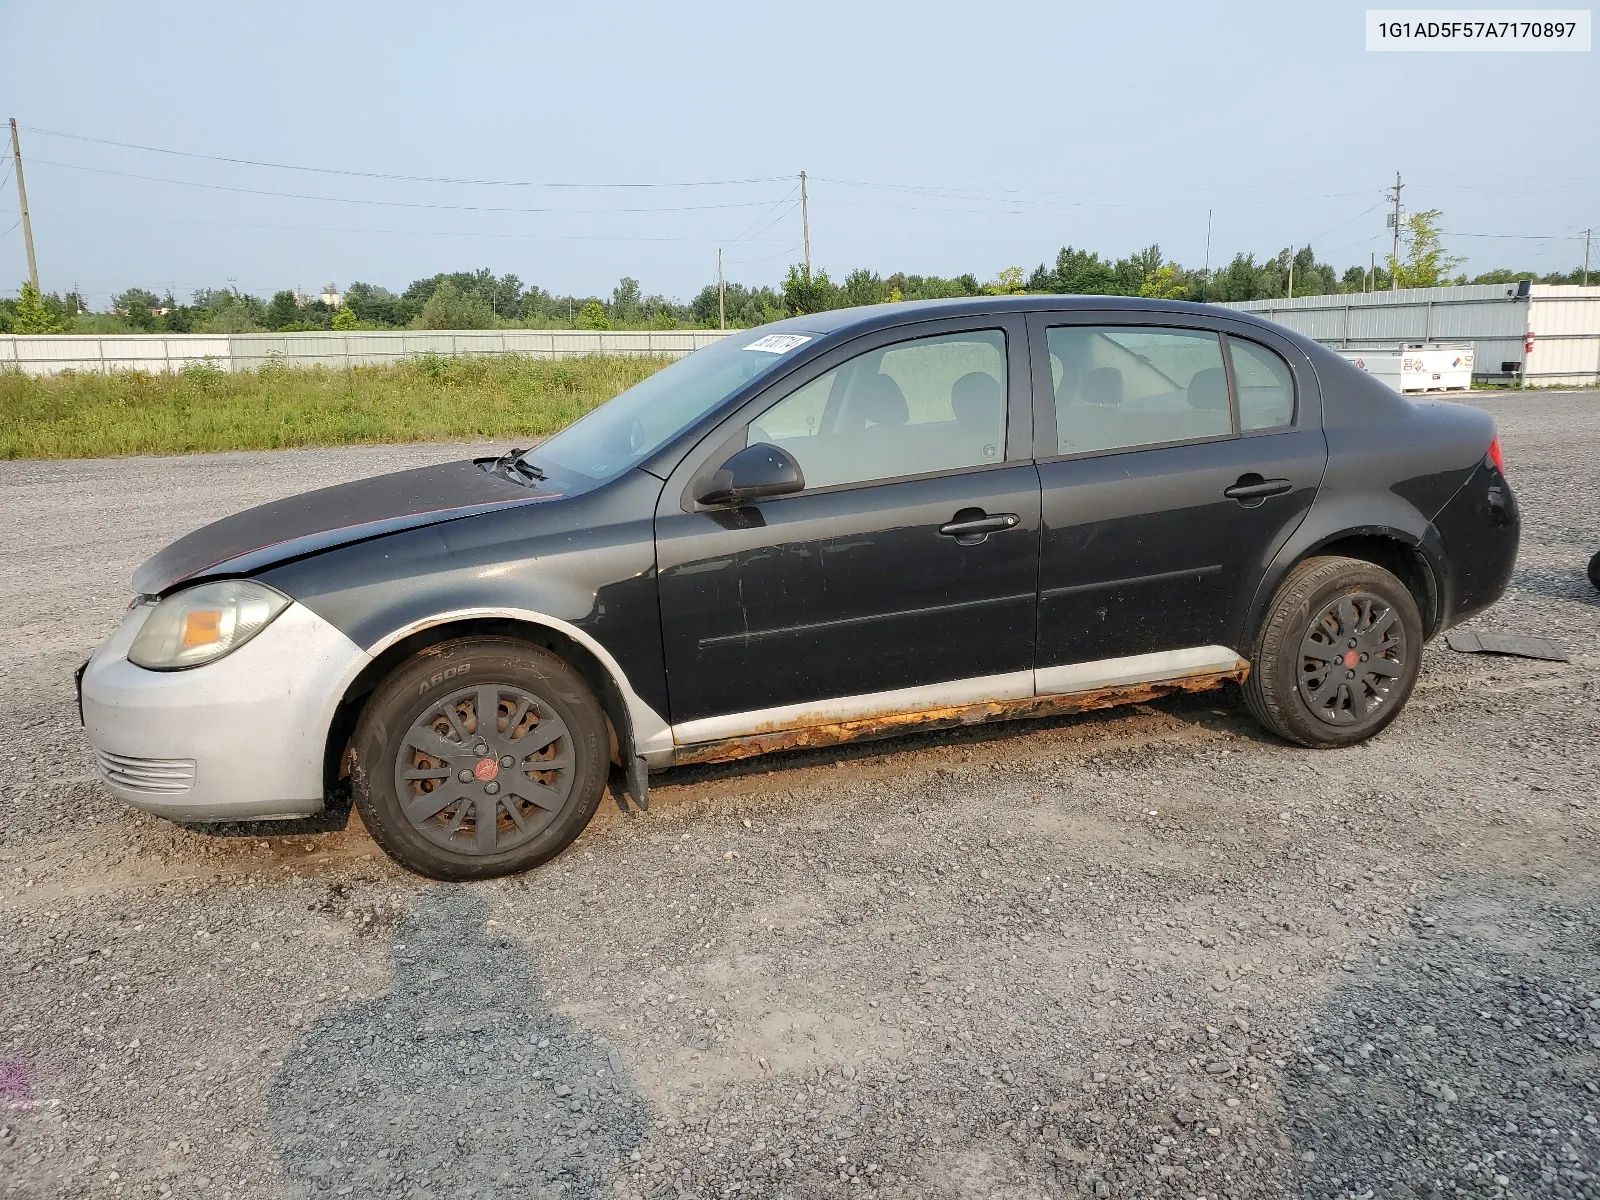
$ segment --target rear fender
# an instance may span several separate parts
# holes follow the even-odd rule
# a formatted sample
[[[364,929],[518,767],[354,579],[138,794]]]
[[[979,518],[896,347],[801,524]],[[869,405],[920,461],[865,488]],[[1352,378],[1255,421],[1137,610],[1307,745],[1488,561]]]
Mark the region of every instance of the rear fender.
[[[1408,556],[1416,568],[1401,575],[1416,598],[1427,637],[1438,631],[1443,605],[1440,586],[1445,577],[1443,541],[1434,525],[1411,504],[1394,494],[1339,497],[1320,494],[1304,521],[1280,550],[1260,582],[1249,609],[1241,647],[1251,655],[1272,600],[1287,575],[1301,560],[1329,551],[1375,560],[1384,558],[1383,550]],[[1363,542],[1374,547],[1377,553],[1363,553]],[[1396,564],[1380,561],[1378,565],[1394,571]]]

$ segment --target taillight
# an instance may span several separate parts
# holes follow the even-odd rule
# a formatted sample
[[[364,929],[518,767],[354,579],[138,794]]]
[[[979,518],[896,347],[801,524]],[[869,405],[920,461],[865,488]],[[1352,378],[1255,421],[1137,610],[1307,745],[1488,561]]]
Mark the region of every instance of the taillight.
[[[1487,453],[1490,460],[1501,474],[1505,473],[1504,461],[1499,437],[1497,433],[1492,439]]]

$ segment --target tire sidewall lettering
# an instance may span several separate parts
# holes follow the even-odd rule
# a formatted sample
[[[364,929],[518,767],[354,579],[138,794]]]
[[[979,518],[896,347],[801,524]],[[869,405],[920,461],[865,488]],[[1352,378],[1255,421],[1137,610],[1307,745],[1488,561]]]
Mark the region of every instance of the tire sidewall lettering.
[[[441,671],[433,673],[430,677],[421,681],[417,694],[421,696],[427,694],[431,689],[451,680],[471,670],[473,664],[469,661],[445,668]]]

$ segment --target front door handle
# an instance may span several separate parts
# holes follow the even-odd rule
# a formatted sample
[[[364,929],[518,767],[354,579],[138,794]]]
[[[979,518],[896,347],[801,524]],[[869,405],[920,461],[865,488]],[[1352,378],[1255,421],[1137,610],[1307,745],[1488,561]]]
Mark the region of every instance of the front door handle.
[[[1260,474],[1248,473],[1241,476],[1236,483],[1223,491],[1224,496],[1237,501],[1244,507],[1255,507],[1264,502],[1266,498],[1288,492],[1293,489],[1293,481],[1286,479],[1264,479]]]
[[[956,514],[953,520],[939,527],[938,533],[953,538],[960,544],[967,545],[977,544],[985,540],[988,534],[1017,528],[1020,524],[1019,515],[1010,513],[988,515],[981,509],[964,509]]]

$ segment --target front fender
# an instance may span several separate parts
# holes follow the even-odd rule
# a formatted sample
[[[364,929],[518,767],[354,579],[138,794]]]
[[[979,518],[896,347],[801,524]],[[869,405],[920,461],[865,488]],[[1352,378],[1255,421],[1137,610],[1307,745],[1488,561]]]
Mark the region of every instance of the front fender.
[[[499,615],[548,625],[585,644],[621,676],[619,683],[657,714],[668,712],[655,571],[653,512],[662,481],[638,471],[593,492],[521,509],[493,512],[349,545],[262,572],[257,576],[309,608],[372,654],[401,638],[458,614]]]

